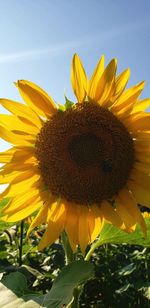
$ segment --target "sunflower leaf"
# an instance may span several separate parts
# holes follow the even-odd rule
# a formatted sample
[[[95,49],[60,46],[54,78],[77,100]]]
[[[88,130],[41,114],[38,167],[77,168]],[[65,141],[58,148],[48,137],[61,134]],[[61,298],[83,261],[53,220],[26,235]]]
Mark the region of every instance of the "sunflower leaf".
[[[139,226],[137,224],[136,230],[132,233],[127,233],[112,225],[107,223],[104,226],[102,230],[98,240],[96,243],[96,247],[98,247],[104,244],[109,243],[116,244],[120,244],[124,243],[132,245],[140,245],[146,247],[150,247],[150,219],[148,218],[145,219],[145,220],[147,228],[147,236],[145,239],[142,232]]]
[[[14,292],[15,294],[20,295],[24,293],[24,292],[27,288],[27,283],[26,278],[22,273],[18,272],[14,273],[11,273],[7,276],[2,279],[2,283]]]
[[[76,286],[87,281],[89,279],[94,276],[94,268],[92,264],[86,261],[85,261],[79,260],[81,261],[76,261],[64,267],[63,269],[59,275],[54,282],[54,283],[50,291],[45,297],[43,304],[44,307],[51,308],[57,308],[62,307],[68,304],[71,300],[73,296],[73,291]]]
[[[0,307],[13,308],[20,307],[24,308],[28,307],[37,308],[42,307],[41,304],[43,300],[43,296],[40,294],[31,294],[29,290],[27,288],[27,282],[26,278],[23,274],[19,272],[14,272],[16,273],[11,273],[2,279],[0,285]]]

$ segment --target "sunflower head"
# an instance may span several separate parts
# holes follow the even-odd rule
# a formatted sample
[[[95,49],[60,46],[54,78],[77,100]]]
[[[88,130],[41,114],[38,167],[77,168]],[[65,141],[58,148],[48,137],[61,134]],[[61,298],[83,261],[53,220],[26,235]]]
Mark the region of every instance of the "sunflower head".
[[[37,159],[39,163],[39,168],[44,181],[46,185],[54,195],[60,196],[68,201],[72,201],[79,204],[88,205],[110,199],[125,185],[127,181],[134,162],[134,150],[132,138],[127,130],[120,120],[115,117],[110,111],[102,107],[98,103],[92,102],[83,102],[82,104],[78,104],[62,113],[57,112],[51,119],[44,124],[38,136],[35,146]],[[126,159],[126,164],[123,163]]]
[[[148,153],[150,137],[150,114],[145,112],[150,103],[150,99],[140,100],[139,96],[144,86],[144,81],[133,87],[125,90],[129,77],[130,72],[128,68],[116,77],[116,69],[117,62],[115,58],[104,68],[104,57],[102,56],[89,81],[78,55],[74,55],[71,70],[71,82],[77,100],[75,104],[67,100],[65,107],[58,108],[50,96],[38,86],[28,81],[20,80],[15,84],[26,104],[22,104],[6,99],[1,99],[0,103],[13,114],[9,115],[0,115],[0,136],[14,145],[8,151],[0,153],[0,158],[3,165],[0,175],[0,184],[9,184],[0,197],[9,197],[9,202],[3,211],[3,219],[9,221],[17,221],[26,217],[37,211],[36,215],[29,228],[29,232],[41,223],[47,223],[47,229],[39,245],[40,250],[58,238],[62,230],[66,231],[73,250],[79,245],[84,253],[86,246],[94,241],[100,232],[105,220],[128,232],[132,232],[135,228],[136,223],[140,224],[145,235],[146,232],[144,220],[137,205],[139,203],[150,207],[149,195],[150,179],[149,180],[150,160]]]

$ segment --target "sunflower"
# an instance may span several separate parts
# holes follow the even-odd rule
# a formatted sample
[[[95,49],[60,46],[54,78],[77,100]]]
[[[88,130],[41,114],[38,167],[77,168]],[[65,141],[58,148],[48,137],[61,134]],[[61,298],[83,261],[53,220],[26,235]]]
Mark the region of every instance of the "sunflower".
[[[150,208],[150,158],[149,154],[150,148],[150,114],[144,111],[150,104],[150,99],[139,100],[139,96],[144,87],[144,81],[126,90],[125,89],[131,71],[127,69],[116,77],[117,60],[113,59],[104,69],[104,57],[102,56],[90,80],[88,80],[79,57],[75,54],[72,61],[71,76],[72,87],[77,100],[74,104],[67,100],[65,106],[56,105],[50,96],[35,84],[24,80],[19,80],[16,85],[25,103],[20,103],[7,99],[1,99],[0,103],[12,114],[0,114],[0,136],[12,145],[11,149],[0,153],[0,161],[3,165],[0,172],[0,184],[8,184],[7,188],[1,194],[1,198],[9,198],[9,202],[3,210],[3,215],[2,219],[8,222],[20,221],[35,212],[35,216],[28,230],[28,234],[39,225],[45,223],[47,228],[39,244],[40,250],[54,242],[64,229],[68,237],[73,251],[79,244],[83,253],[88,245],[92,243],[100,233],[104,220],[128,232],[133,232],[137,223],[141,226],[143,233],[146,234],[146,228],[144,220],[139,209],[138,203]]]

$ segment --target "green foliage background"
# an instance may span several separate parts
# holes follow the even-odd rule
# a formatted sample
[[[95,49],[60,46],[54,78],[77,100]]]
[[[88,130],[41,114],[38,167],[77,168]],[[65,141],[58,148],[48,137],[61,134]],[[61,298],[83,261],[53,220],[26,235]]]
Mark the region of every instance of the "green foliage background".
[[[75,286],[84,284],[83,290],[80,297],[80,307],[93,308],[107,307],[111,308],[130,307],[150,307],[150,270],[149,266],[150,262],[150,219],[147,217],[146,222],[148,231],[148,235],[145,240],[139,226],[133,234],[128,234],[123,232],[109,224],[105,225],[97,242],[97,247],[92,256],[90,262],[85,262],[79,250],[78,253],[78,260],[65,267],[65,257],[63,248],[59,241],[47,248],[42,252],[38,252],[36,247],[43,233],[43,227],[32,233],[29,240],[25,238],[28,225],[27,220],[24,223],[22,254],[21,260],[22,264],[18,265],[20,261],[19,252],[21,225],[19,224],[15,225],[0,222],[0,307],[12,308],[21,307],[48,307],[52,308],[67,307],[73,295],[73,290]],[[5,199],[1,204],[1,208],[8,202]]]

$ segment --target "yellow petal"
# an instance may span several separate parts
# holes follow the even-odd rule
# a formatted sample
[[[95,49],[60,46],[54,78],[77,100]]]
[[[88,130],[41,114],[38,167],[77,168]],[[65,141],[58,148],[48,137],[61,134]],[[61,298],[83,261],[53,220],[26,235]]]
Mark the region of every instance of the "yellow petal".
[[[142,187],[147,190],[150,190],[150,176],[148,175],[147,175],[141,171],[134,169],[133,170],[130,176],[130,179],[134,180],[136,183]]]
[[[147,175],[150,174],[150,164],[143,163],[139,162],[135,162],[137,163],[134,163],[134,168],[147,174]]]
[[[77,249],[77,245],[73,244],[75,243],[70,240],[72,239],[69,239],[69,243],[73,252],[74,253],[75,253]]]
[[[136,103],[133,107],[132,113],[141,112],[145,111],[150,105],[150,98],[145,99],[141,100],[140,100],[136,102]]]
[[[148,139],[144,138],[146,139],[135,139],[134,142],[135,154],[136,152],[140,153],[145,154],[147,155],[150,154],[150,139],[146,138]]]
[[[119,193],[119,195],[117,199],[117,202],[119,199],[119,202],[126,211],[127,215],[133,217],[128,219],[130,220],[132,225],[132,223],[134,224],[138,223],[141,227],[144,234],[146,237],[146,227],[145,222],[141,213],[137,205],[137,203],[132,193],[130,192],[126,189],[122,189]],[[119,210],[117,206],[117,211]],[[122,218],[123,220],[123,216],[122,214]],[[120,209],[121,211],[121,208]]]
[[[134,145],[135,153],[139,153],[140,155],[140,153],[145,154],[146,152],[146,155],[150,155],[150,141],[146,146],[146,142],[144,145],[144,142],[140,142],[139,144],[135,142],[134,141],[135,144]]]
[[[136,160],[143,163],[150,163],[150,155],[146,153],[146,154],[136,152]]]
[[[59,237],[63,229],[63,223],[62,223],[64,218],[64,214],[62,217],[62,220],[58,220],[57,222],[49,221],[47,229],[42,238],[38,246],[38,250],[42,250],[46,247],[54,243]]]
[[[26,134],[25,136],[14,133],[8,130],[8,129],[1,126],[0,127],[0,137],[6,141],[12,144],[17,145],[33,146],[33,145],[35,142],[35,137],[31,136],[32,135],[28,136]]]
[[[77,204],[67,202],[68,206],[67,216],[65,224],[65,230],[68,236],[70,242],[72,242],[76,245],[80,244],[79,243],[78,232],[77,233],[78,227],[79,222],[77,209],[78,205],[75,205]]]
[[[133,107],[137,99],[142,91],[144,87],[145,82],[141,82],[135,86],[126,90],[117,100],[113,106],[112,105],[111,111],[116,113],[117,112],[121,111],[124,107],[132,105],[131,106]]]
[[[149,132],[147,131],[139,131],[141,132],[136,132],[134,135],[134,136],[137,140],[138,142],[138,140],[141,141],[146,141],[150,142],[150,130]]]
[[[132,110],[132,104],[128,103],[130,104],[125,105],[127,106],[123,108],[119,111],[113,110],[113,114],[116,115],[123,123],[124,117],[126,121],[127,116],[131,114]],[[128,129],[130,128],[128,127],[127,127]]]
[[[22,146],[18,146],[13,148],[17,151],[15,151],[12,158],[10,162],[13,163],[26,163],[24,162],[29,163],[27,162],[33,163],[35,162],[35,158],[34,154],[35,150],[33,147]]]
[[[19,103],[12,100],[6,99],[0,99],[0,104],[5,108],[11,112],[23,121],[23,120],[28,123],[34,126],[36,126],[40,129],[42,125],[42,121],[41,120],[32,109],[27,106],[24,105]]]
[[[49,211],[47,220],[49,221],[50,220],[55,222],[55,221],[59,220],[63,213],[64,213],[64,211],[66,216],[67,208],[64,202],[60,199],[56,201],[51,204],[49,204]]]
[[[150,144],[150,133],[149,136],[149,140],[148,138],[142,139],[135,137],[138,139],[134,140],[134,145],[139,147],[140,149],[140,147],[143,148],[143,147],[146,148],[147,147],[148,148]]]
[[[135,120],[133,117],[132,121],[130,120],[128,121],[127,119],[126,123],[128,127],[129,130],[130,128],[130,131],[135,132],[145,130],[150,131],[150,114],[146,113],[145,114],[143,113],[139,119],[139,117],[137,118],[136,116]]]
[[[104,219],[108,221],[110,223],[120,228],[121,228],[121,227],[123,223],[123,222],[116,211],[115,211],[110,203],[106,201],[103,201],[101,205],[101,209]]]
[[[51,115],[56,112],[56,108],[55,104],[50,96],[38,86],[35,84],[29,81],[23,80],[19,80],[16,84],[23,99],[36,113],[44,117],[46,116],[46,117]]]
[[[58,204],[57,209],[55,207],[55,214],[53,218],[48,220],[48,225],[47,229],[42,238],[38,246],[38,249],[41,250],[47,246],[50,245],[57,240],[61,233],[64,228],[64,226],[66,215],[66,211],[64,205],[65,204]]]
[[[16,178],[16,179],[11,182],[11,185],[8,186],[5,191],[0,194],[0,197],[3,198],[8,198],[16,196],[26,192],[27,191],[32,188],[32,186],[33,184],[36,188],[38,184],[38,181],[40,177],[38,174],[33,174],[29,171],[25,173],[26,174],[22,176],[22,174]],[[24,178],[26,179],[23,179]]]
[[[2,220],[8,222],[14,222],[19,221],[27,217],[40,208],[43,204],[44,203],[40,200],[37,200],[36,198],[35,202],[32,203],[32,202],[27,205],[28,204],[25,204],[16,211],[13,212],[8,215],[2,217]]]
[[[23,122],[16,117],[17,116],[12,115],[0,114],[0,125],[5,128],[15,133],[21,134],[25,136],[30,134],[31,135],[37,135],[39,133],[39,129],[36,127]]]
[[[15,163],[17,164],[13,163],[9,163],[4,166],[0,167],[0,178],[10,175],[11,175],[13,169],[15,173],[17,170],[18,174],[19,174],[26,171],[30,170],[36,165],[34,161],[32,163],[32,161],[28,163]],[[8,182],[9,184],[9,181]]]
[[[141,114],[143,113],[140,112],[132,114],[132,109],[131,112],[128,112],[122,116],[122,119],[121,120],[123,123],[127,128],[129,131],[128,126],[136,119],[141,118]],[[136,132],[138,131],[134,131],[134,134],[138,133]],[[116,111],[116,116],[118,114]],[[114,113],[115,115],[115,112],[113,112]],[[130,105],[129,106],[130,108]]]
[[[19,176],[20,174],[21,173],[17,171],[13,171],[9,174],[5,174],[4,172],[0,172],[0,184],[5,184],[9,183]]]
[[[13,148],[5,152],[0,153],[0,162],[2,163],[6,162],[6,164],[1,167],[0,166],[1,174],[5,175],[12,172],[13,171],[17,171],[31,170],[31,169],[33,166],[35,171],[35,169],[37,164],[37,160],[34,155],[34,149],[27,147],[23,147],[21,150],[21,148],[13,147]]]
[[[146,207],[150,208],[150,190],[147,190],[142,187],[137,183],[132,181],[128,181],[128,187],[132,192],[133,193],[135,198],[137,201],[137,203]]]
[[[102,75],[104,71],[104,57],[103,54],[99,61],[90,80],[89,82],[89,86],[88,95],[92,100],[95,100],[95,93],[100,80]]]
[[[124,222],[125,228],[127,231],[131,231],[135,229],[136,221],[134,217],[132,215],[132,209],[130,212],[129,210],[126,206],[126,202],[125,205],[122,200],[121,200],[119,196],[118,197],[117,196],[115,200],[116,202],[116,211],[117,213],[120,217],[123,222]]]
[[[90,237],[90,243],[92,243],[97,237],[100,233],[101,230],[103,226],[103,219],[102,214],[100,208],[96,205],[93,204],[89,209],[88,218],[89,233]]]
[[[78,216],[79,214],[79,228],[78,232],[79,242],[81,249],[82,253],[84,254],[86,248],[90,241],[89,231],[88,222],[88,218],[89,210],[87,206],[81,205],[79,209]]]
[[[15,151],[16,151],[14,147],[10,148],[9,150],[2,152],[0,152],[0,163],[6,163],[10,162],[12,158]]]
[[[113,99],[115,100],[117,97],[121,95],[125,88],[130,76],[130,69],[126,69],[126,70],[121,73],[121,74],[116,77],[115,84],[115,91]]]
[[[112,90],[114,94],[114,90],[115,74],[116,72],[117,60],[115,59],[113,59],[108,65],[105,69],[100,79],[97,83],[97,86],[95,90],[95,96],[93,92],[93,100],[98,101],[99,101],[100,105],[104,105],[105,108],[105,106],[104,102],[105,102],[108,100],[110,95],[112,95]]]
[[[32,203],[35,203],[36,200],[44,200],[44,193],[39,190],[40,189],[33,188],[29,191],[26,191],[24,194],[18,195],[17,196],[10,199],[9,200],[8,204],[2,209],[2,213],[7,214],[5,215],[10,215],[10,214],[15,212],[24,207],[27,206]]]
[[[71,76],[71,80],[73,89],[79,103],[82,103],[84,100],[86,96],[87,92],[87,85],[88,83],[85,71],[83,67],[80,59],[78,55],[76,54],[75,54],[72,61]]]
[[[52,196],[51,202],[50,204],[50,200],[45,202],[36,216],[32,222],[28,230],[27,235],[28,237],[29,235],[33,229],[40,225],[41,224],[46,223],[48,216],[49,208],[52,202],[54,202],[54,198]]]

